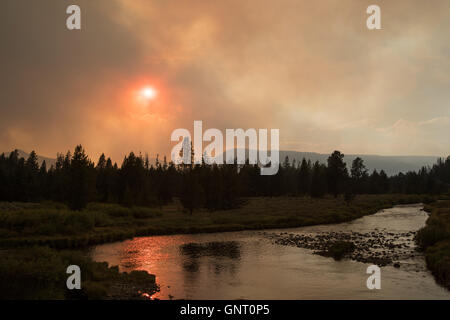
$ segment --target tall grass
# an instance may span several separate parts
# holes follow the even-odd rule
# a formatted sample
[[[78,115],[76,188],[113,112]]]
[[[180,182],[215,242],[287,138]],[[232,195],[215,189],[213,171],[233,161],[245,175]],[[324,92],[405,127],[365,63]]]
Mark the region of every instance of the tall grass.
[[[110,299],[115,297],[111,294],[116,284],[131,283],[139,287],[149,293],[153,293],[156,289],[155,277],[144,272],[130,274],[120,273],[117,267],[108,267],[107,263],[94,262],[81,252],[75,251],[58,251],[45,247],[30,247],[32,248],[0,251],[0,300],[11,299]],[[67,275],[66,270],[69,265],[78,265],[81,270],[81,290],[68,290],[66,286]],[[133,294],[138,298],[138,291],[134,290]],[[129,292],[117,293],[120,294],[129,294]]]
[[[212,212],[205,210],[195,212],[192,216],[183,213],[180,203],[174,203],[161,209],[144,207],[125,208],[115,204],[91,203],[83,211],[71,211],[65,206],[53,203],[44,203],[27,207],[15,206],[6,210],[0,210],[0,247],[28,246],[33,244],[46,245],[57,248],[76,248],[106,242],[117,241],[136,236],[184,233],[216,232],[274,228],[297,227],[318,224],[337,223],[351,220],[390,207],[394,204],[420,202],[422,197],[402,195],[362,195],[357,197],[349,204],[341,197],[327,197],[320,199],[305,197],[248,198],[241,208]]]
[[[450,203],[449,199],[444,201],[438,201],[431,204],[427,205],[426,210],[432,214],[427,221],[426,226],[419,231],[416,236],[416,241],[421,249],[425,251],[425,256],[428,268],[432,271],[439,283],[450,289]]]

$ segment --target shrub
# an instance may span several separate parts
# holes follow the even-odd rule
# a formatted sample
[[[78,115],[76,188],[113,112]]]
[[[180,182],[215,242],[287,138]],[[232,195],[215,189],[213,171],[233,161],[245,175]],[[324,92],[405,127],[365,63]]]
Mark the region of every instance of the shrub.
[[[450,288],[450,240],[444,240],[434,245],[429,247],[426,251],[426,258],[427,266],[431,269],[433,273],[436,277],[439,283],[443,285],[448,288]]]
[[[113,217],[131,217],[131,213],[129,208],[127,208],[119,206],[116,206],[107,208],[105,212],[109,215]]]
[[[329,245],[326,252],[326,255],[332,257],[336,260],[340,260],[345,256],[354,251],[356,247],[354,243],[353,242],[343,241],[337,241],[330,244]]]
[[[440,225],[434,224],[430,225],[428,225],[419,230],[416,236],[416,240],[418,245],[421,249],[425,249],[435,244],[439,241],[443,240],[449,237],[444,227]]]
[[[133,217],[138,219],[142,219],[158,217],[162,215],[162,213],[154,211],[154,209],[142,207],[133,207],[131,210]]]

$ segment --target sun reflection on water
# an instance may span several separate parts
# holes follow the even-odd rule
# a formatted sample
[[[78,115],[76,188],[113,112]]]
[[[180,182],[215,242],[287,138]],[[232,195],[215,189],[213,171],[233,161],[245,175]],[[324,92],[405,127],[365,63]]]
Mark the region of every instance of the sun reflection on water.
[[[177,235],[173,236],[160,236],[140,238],[136,238],[119,243],[107,244],[98,247],[95,254],[97,260],[106,260],[112,265],[118,265],[121,272],[130,272],[134,270],[143,270],[155,275],[160,290],[153,294],[146,292],[138,292],[139,296],[149,299],[167,299],[180,298],[180,292],[175,292],[174,287],[185,289],[191,281],[200,282],[209,281],[215,277],[219,277],[223,274],[231,276],[236,272],[241,254],[239,243],[234,241],[199,242],[198,235]]]

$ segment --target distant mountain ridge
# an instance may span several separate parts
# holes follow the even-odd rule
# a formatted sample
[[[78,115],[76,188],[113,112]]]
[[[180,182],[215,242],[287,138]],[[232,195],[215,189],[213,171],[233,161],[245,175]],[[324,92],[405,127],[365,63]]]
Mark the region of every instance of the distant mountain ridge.
[[[389,175],[397,174],[401,172],[416,171],[420,169],[424,166],[431,166],[437,162],[438,156],[385,156],[375,155],[353,154],[343,154],[345,155],[344,159],[347,165],[347,168],[350,168],[353,160],[357,157],[362,158],[367,168],[370,172],[374,170],[380,171],[383,170]],[[286,151],[280,151],[280,163],[282,163],[287,155],[291,164],[294,158],[298,164],[304,158],[313,162],[318,161],[321,163],[326,163],[329,156],[329,154],[324,154],[312,152]],[[45,160],[48,168],[56,163],[56,159],[38,155],[39,165]],[[20,157],[28,158],[29,154],[22,150],[18,150]],[[150,162],[154,164],[157,159],[150,159]],[[6,156],[11,152],[5,152]],[[162,161],[161,157],[159,160]]]
[[[347,164],[347,168],[350,169],[353,160],[357,157],[359,157],[364,160],[364,163],[369,171],[377,170],[378,171],[384,170],[389,175],[394,175],[401,172],[416,171],[420,169],[424,166],[431,166],[437,162],[438,156],[384,156],[376,155],[354,154],[344,154],[344,160]],[[330,154],[323,154],[311,152],[285,151],[280,151],[280,163],[282,163],[287,155],[291,163],[296,158],[296,162],[300,161],[304,158],[308,160],[309,159],[313,162],[318,161],[321,163],[326,163]]]
[[[37,154],[39,166],[40,165],[41,165],[44,160],[46,163],[47,168],[50,168],[50,166],[55,164],[56,163],[56,159],[38,155]],[[19,158],[23,158],[27,159],[29,157],[29,153],[26,152],[22,150],[18,149]],[[12,150],[8,152],[4,152],[5,155],[8,156],[14,150]],[[3,152],[0,152],[1,155]]]

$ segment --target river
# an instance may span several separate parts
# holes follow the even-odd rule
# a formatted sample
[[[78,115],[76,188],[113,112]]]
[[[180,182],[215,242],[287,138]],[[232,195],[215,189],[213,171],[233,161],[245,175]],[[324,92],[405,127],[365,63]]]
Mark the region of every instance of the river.
[[[121,271],[144,270],[155,275],[161,290],[152,298],[165,299],[450,299],[450,292],[436,283],[433,277],[426,268],[423,256],[419,253],[399,257],[400,268],[395,268],[392,264],[381,268],[381,289],[369,290],[365,284],[369,275],[365,273],[369,264],[346,259],[338,261],[315,254],[311,250],[294,246],[276,244],[271,236],[280,234],[301,235],[315,235],[330,232],[371,232],[376,229],[397,239],[396,235],[419,230],[424,225],[428,215],[422,209],[422,205],[396,206],[347,223],[296,228],[259,231],[249,231],[203,234],[142,237],[115,243],[99,245],[90,249],[90,254],[95,261],[105,261],[112,265],[118,265]],[[405,246],[414,247],[412,235]]]

